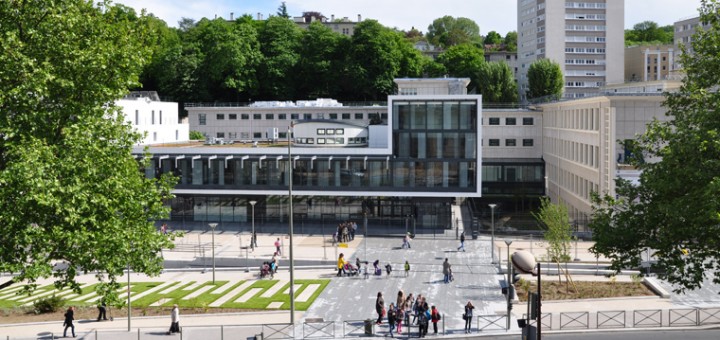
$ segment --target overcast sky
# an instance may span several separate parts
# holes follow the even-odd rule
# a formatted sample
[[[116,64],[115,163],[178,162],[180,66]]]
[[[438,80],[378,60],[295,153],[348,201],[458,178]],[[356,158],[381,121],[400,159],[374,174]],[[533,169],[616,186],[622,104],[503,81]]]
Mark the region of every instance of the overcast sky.
[[[517,30],[516,0],[285,0],[290,16],[299,16],[306,11],[317,11],[328,17],[334,14],[336,18],[347,17],[355,22],[359,13],[363,19],[370,18],[375,19],[385,26],[408,30],[414,27],[425,33],[429,24],[435,19],[447,15],[472,19],[478,24],[483,35],[493,30],[503,35],[508,32]],[[236,18],[241,15],[262,13],[267,18],[268,14],[275,14],[282,1],[278,0],[115,0],[138,10],[145,8],[171,26],[177,27],[177,22],[184,17],[195,19],[220,17],[229,18],[231,11]],[[648,20],[655,21],[661,26],[670,25],[682,18],[697,16],[701,0],[625,0],[625,27],[630,28],[637,23]]]

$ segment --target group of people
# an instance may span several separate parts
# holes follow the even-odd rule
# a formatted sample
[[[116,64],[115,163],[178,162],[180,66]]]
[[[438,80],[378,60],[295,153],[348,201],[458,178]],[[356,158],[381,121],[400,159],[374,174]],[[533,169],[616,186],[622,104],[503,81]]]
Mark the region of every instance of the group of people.
[[[346,243],[353,240],[355,236],[357,228],[357,224],[352,221],[346,221],[338,224],[337,229],[334,235],[334,242],[342,243]]]
[[[275,273],[277,273],[277,272],[279,265],[279,255],[276,251],[271,259],[272,260],[263,262],[263,263],[260,268],[260,279],[270,276],[270,278],[273,278]]]
[[[395,302],[391,302],[386,309],[382,292],[378,292],[375,306],[378,317],[376,324],[379,325],[383,323],[383,319],[386,319],[389,327],[389,334],[392,338],[395,329],[397,334],[401,334],[403,324],[407,325],[418,324],[418,337],[424,337],[428,334],[429,323],[433,324],[434,335],[438,333],[438,328],[437,323],[443,318],[439,311],[434,305],[430,307],[423,295],[418,295],[416,299],[412,293],[406,296],[402,290],[399,290]]]

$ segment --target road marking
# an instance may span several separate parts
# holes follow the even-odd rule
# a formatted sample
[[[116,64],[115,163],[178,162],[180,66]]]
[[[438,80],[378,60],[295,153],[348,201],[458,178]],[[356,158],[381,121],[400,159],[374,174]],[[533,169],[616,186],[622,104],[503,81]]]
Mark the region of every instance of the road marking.
[[[294,290],[294,292],[297,292],[302,286],[302,284],[295,284],[294,286],[293,284]],[[289,287],[282,293],[285,294],[289,294],[290,287]]]
[[[255,282],[253,281],[246,281],[234,289],[230,292],[226,294],[219,299],[213,302],[208,306],[210,307],[219,307],[231,299],[235,296],[239,294],[250,286]]]
[[[266,309],[279,309],[285,303],[283,302],[271,302],[271,303],[267,305]]]
[[[238,282],[236,281],[228,281],[227,283],[211,292],[210,294],[220,294],[222,293]]]
[[[239,298],[234,302],[238,303],[244,303],[246,302],[255,295],[259,292],[263,290],[262,288],[253,288],[249,290]]]
[[[157,286],[140,293],[133,295],[131,295],[131,302],[153,293],[156,291],[163,289],[171,285],[175,285],[178,281],[167,281]]]
[[[296,297],[295,301],[300,302],[307,302],[314,293],[320,286],[320,284],[309,284],[302,292],[301,294]]]
[[[274,295],[290,281],[287,280],[278,280],[275,285],[274,285],[263,293],[261,297],[265,298],[269,298],[273,296]]]
[[[185,300],[188,300],[196,297],[215,287],[216,286],[207,285],[209,286],[204,286],[196,290],[190,294],[189,294],[181,299]]]

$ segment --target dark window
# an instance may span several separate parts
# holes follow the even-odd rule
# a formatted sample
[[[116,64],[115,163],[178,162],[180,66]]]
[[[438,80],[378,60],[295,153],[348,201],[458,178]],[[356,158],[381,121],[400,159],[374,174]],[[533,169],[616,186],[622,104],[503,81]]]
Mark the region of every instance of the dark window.
[[[241,114],[241,120],[249,120],[249,114]]]
[[[258,138],[262,138],[262,133],[260,132],[256,132],[253,134],[253,138],[260,139]]]
[[[329,115],[329,119],[333,119],[334,120],[338,118],[337,113],[330,113]]]
[[[349,113],[344,113],[343,112],[342,117],[343,120],[347,120],[351,119],[351,114]]]
[[[308,113],[304,113],[306,114],[303,114],[303,119],[306,120],[311,120],[312,118],[312,114]]]
[[[500,125],[500,118],[498,117],[490,117],[489,120],[489,125]]]
[[[253,114],[253,120],[261,120],[262,118],[262,114]]]
[[[523,120],[523,125],[534,125],[534,119],[531,117],[524,117]]]
[[[216,135],[217,138],[224,138],[225,136],[224,132],[217,132]]]
[[[387,113],[382,113],[381,115],[381,119],[383,120],[387,120],[388,118],[388,117]]]
[[[489,139],[489,146],[499,146],[500,144],[500,140],[498,139]]]
[[[198,120],[199,125],[206,125],[206,114],[199,114],[198,116],[199,120],[199,122]]]
[[[512,117],[510,117],[506,118],[505,126],[506,125],[516,125],[516,118]]]
[[[532,147],[534,144],[534,140],[532,139],[523,139],[523,146],[526,147]]]
[[[505,141],[505,145],[509,147],[513,147],[516,146],[516,139],[506,139]]]
[[[287,119],[287,115],[285,114],[278,114],[278,119],[281,120],[285,120]]]
[[[217,120],[223,120],[225,119],[225,115],[223,114],[217,114],[216,117]]]
[[[237,114],[229,114],[229,120],[237,120]]]
[[[355,113],[355,119],[360,120],[364,119],[364,114],[362,113]]]
[[[294,113],[290,115],[291,118],[289,119],[294,120],[298,120],[299,118],[299,114],[295,113]]]
[[[266,114],[265,117],[266,120],[274,120],[274,114]]]

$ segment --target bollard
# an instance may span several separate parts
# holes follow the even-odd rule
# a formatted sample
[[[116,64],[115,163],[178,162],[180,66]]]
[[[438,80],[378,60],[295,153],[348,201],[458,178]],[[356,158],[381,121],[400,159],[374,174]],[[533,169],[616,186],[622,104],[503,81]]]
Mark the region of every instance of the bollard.
[[[221,340],[225,339],[224,338],[224,327],[225,326],[221,325]]]
[[[138,338],[136,339],[140,340],[141,338],[140,332],[140,328],[138,328]]]

